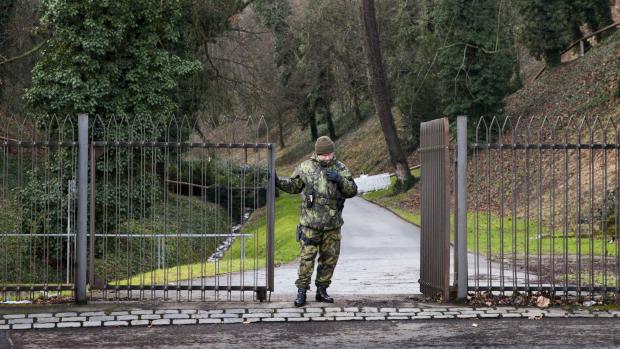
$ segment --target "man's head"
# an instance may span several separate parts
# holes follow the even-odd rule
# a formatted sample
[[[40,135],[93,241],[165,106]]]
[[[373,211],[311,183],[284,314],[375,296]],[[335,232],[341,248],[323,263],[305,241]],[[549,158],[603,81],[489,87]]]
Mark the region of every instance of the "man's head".
[[[325,136],[320,136],[317,140],[315,144],[315,152],[319,161],[324,164],[327,164],[333,160],[334,154],[334,143],[329,137]]]

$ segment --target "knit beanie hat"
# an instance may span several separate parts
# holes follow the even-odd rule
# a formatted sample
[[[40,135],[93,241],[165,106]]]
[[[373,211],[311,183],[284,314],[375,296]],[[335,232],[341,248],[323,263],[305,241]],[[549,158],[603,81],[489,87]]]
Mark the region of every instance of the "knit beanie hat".
[[[334,152],[334,145],[333,141],[328,137],[326,136],[322,136],[317,139],[317,140],[315,144],[315,152],[317,155],[321,155],[330,153]]]

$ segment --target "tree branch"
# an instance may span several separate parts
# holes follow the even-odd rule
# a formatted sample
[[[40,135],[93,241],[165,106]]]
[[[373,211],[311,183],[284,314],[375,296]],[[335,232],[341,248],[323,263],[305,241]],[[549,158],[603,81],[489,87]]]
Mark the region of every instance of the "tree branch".
[[[48,41],[44,41],[39,44],[33,48],[17,56],[9,58],[4,58],[1,62],[0,60],[0,65],[2,65],[25,57],[37,51],[43,47],[46,43]]]
[[[270,31],[262,31],[256,32],[244,29],[238,28],[234,28],[229,30],[247,34],[258,35],[270,34]]]

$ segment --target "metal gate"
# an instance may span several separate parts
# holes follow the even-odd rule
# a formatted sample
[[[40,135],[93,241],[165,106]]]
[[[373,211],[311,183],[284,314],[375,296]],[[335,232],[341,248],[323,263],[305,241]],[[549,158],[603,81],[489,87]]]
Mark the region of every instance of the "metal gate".
[[[449,292],[450,244],[450,184],[448,118],[443,118],[421,124],[419,153],[421,161],[421,236],[420,288],[423,294],[433,297],[439,296],[448,300]]]
[[[467,116],[458,116],[457,131],[455,183],[454,258],[456,296],[462,300],[470,291],[475,296],[489,297],[493,295],[515,297],[520,293],[544,295],[557,300],[577,299],[620,300],[620,126],[611,118],[604,120],[592,116],[576,117],[515,118],[507,117],[481,118],[469,128],[474,130],[473,142],[468,141],[468,121]],[[422,238],[420,287],[425,296],[449,295],[450,256],[449,248],[450,187],[448,125],[447,118],[421,124],[421,198]],[[519,297],[526,303],[529,297]]]
[[[32,140],[24,141],[24,134],[7,135],[4,140],[2,201],[5,207],[0,236],[0,253],[3,257],[0,289],[2,300],[33,300],[55,296],[74,297],[76,301],[111,299],[240,300],[255,298],[262,301],[273,288],[275,183],[273,177],[275,154],[274,144],[263,141],[268,133],[265,120],[244,119],[196,121],[192,124],[185,119],[159,125],[135,118],[91,119],[90,128],[88,115],[79,115],[79,125],[71,124],[71,117],[61,122],[54,120],[42,129],[33,129]]]

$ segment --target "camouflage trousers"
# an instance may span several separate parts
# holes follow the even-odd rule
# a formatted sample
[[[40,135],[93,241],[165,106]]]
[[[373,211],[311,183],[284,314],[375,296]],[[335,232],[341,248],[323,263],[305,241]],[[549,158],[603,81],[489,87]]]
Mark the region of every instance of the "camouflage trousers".
[[[298,273],[298,278],[295,283],[297,288],[309,288],[314,267],[315,260],[318,253],[318,259],[317,274],[315,280],[316,287],[329,287],[333,273],[339,257],[340,249],[341,235],[340,228],[331,230],[322,231],[302,226],[302,232],[300,262]]]

